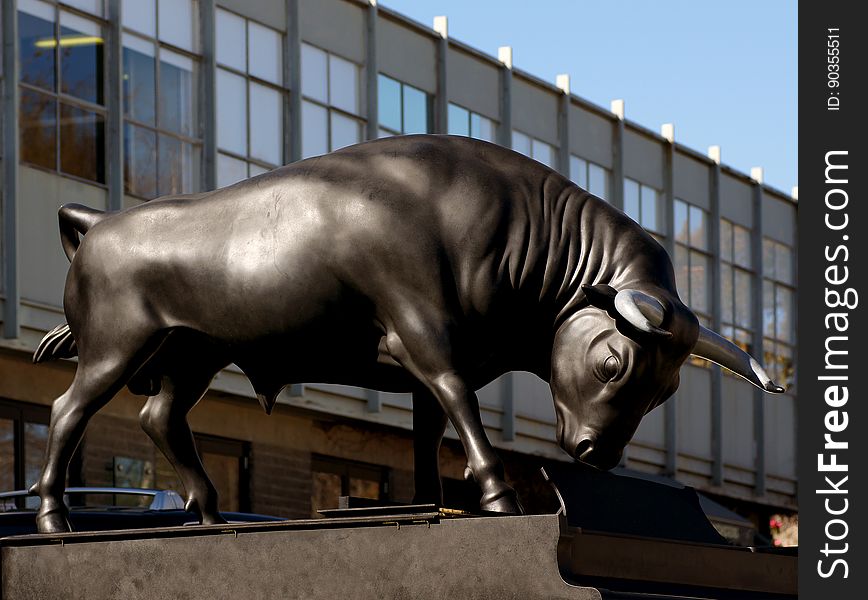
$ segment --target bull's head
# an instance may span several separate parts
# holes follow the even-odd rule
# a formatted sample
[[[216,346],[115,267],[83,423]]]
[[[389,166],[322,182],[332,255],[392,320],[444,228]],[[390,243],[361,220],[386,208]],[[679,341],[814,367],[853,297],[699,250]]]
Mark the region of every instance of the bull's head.
[[[673,294],[658,288],[648,293],[632,289],[616,290],[605,284],[583,287],[588,303],[586,308],[578,311],[558,329],[553,345],[551,382],[558,422],[558,440],[563,449],[576,458],[598,468],[609,469],[617,465],[625,447],[637,429],[643,416],[672,395],[678,388],[680,367],[691,353],[724,366],[765,391],[779,393],[785,390],[773,382],[758,363],[739,347],[699,324],[695,315]]]

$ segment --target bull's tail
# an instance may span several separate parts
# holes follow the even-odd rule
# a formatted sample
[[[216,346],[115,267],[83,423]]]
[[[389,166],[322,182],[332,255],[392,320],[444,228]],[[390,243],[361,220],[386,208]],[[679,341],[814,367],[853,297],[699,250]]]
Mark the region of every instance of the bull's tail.
[[[56,327],[46,334],[37,347],[35,351],[32,359],[34,363],[63,358],[71,358],[77,356],[77,346],[68,324],[64,323]]]
[[[68,259],[72,261],[74,255],[81,242],[80,235],[84,235],[96,224],[106,217],[108,213],[77,204],[65,204],[59,208],[59,224],[62,247]]]

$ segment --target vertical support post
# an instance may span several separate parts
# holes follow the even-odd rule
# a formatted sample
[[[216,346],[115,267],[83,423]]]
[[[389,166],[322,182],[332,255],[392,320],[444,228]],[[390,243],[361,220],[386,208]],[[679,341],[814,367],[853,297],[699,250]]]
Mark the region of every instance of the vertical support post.
[[[662,150],[663,154],[662,191],[662,218],[664,225],[664,236],[663,245],[669,255],[674,257],[674,236],[675,232],[674,219],[674,125],[670,123],[662,125],[661,134],[664,139]],[[673,476],[677,473],[678,465],[678,441],[677,437],[678,413],[678,404],[681,394],[677,393],[664,404],[665,439],[666,455],[666,472]]]
[[[301,46],[299,24],[299,13],[298,0],[286,0],[286,34],[284,42],[284,85],[289,91],[288,100],[285,105],[284,112],[285,121],[284,146],[285,159],[287,163],[301,159],[301,129],[302,125],[301,116]]]
[[[753,220],[752,253],[754,269],[754,288],[752,298],[752,321],[754,332],[753,338],[754,354],[759,356],[763,354],[763,246],[764,232],[762,214],[763,192],[762,188],[763,174],[762,168],[756,167],[751,169],[753,209]],[[764,418],[765,416],[763,391],[753,387],[754,413],[755,466],[755,495],[762,498],[766,493],[766,475]]]
[[[498,47],[498,58],[502,65],[500,72],[500,96],[499,100],[500,108],[500,122],[497,133],[496,139],[498,144],[508,148],[512,148],[512,103],[511,99],[512,93],[512,73],[513,57],[512,48],[508,46]]]
[[[19,143],[19,128],[18,117],[20,100],[18,87],[19,73],[19,64],[17,0],[2,0],[3,66],[3,106],[2,110],[3,126],[3,134],[2,228],[3,290],[5,298],[3,320],[3,337],[8,339],[17,338],[20,332],[19,312],[20,302],[18,251],[17,199],[18,195]]]
[[[435,97],[433,133],[448,134],[448,104],[447,69],[449,44],[448,39],[448,20],[446,16],[436,16],[434,19],[433,28],[440,36],[437,42],[436,55],[437,93]]]
[[[556,78],[556,85],[562,92],[558,105],[558,135],[559,149],[558,154],[557,167],[561,174],[569,179],[570,159],[569,126],[570,98],[570,76],[567,74],[559,74]]]
[[[211,190],[217,187],[217,129],[216,106],[217,97],[216,92],[216,10],[214,0],[199,0],[201,37],[202,66],[199,82],[200,129],[203,141],[201,182],[203,190]]]
[[[108,200],[107,207],[111,212],[123,209],[124,183],[124,137],[122,100],[123,96],[122,77],[122,58],[123,54],[121,32],[122,8],[121,0],[108,0],[108,44],[106,49],[107,71],[107,83],[106,102],[107,108],[106,139],[106,147],[108,159]]]
[[[622,211],[624,207],[624,169],[623,150],[625,105],[624,100],[619,99],[611,101],[611,110],[617,117],[613,129],[612,152],[612,192],[610,201],[612,205]]]
[[[709,179],[710,213],[711,224],[709,241],[712,258],[711,265],[712,302],[711,307],[711,328],[715,331],[721,331],[722,323],[722,310],[721,306],[722,290],[720,259],[720,208],[721,204],[720,189],[721,173],[720,162],[721,158],[719,146],[709,147],[708,155],[712,162]],[[723,436],[722,371],[719,365],[711,362],[711,421],[712,437],[711,441],[712,459],[712,486],[721,486],[723,482]]]
[[[365,67],[366,85],[366,106],[367,112],[366,135],[367,140],[377,139],[379,134],[378,87],[377,40],[378,9],[377,0],[369,0],[366,16],[366,63]]]
[[[379,413],[382,409],[382,403],[381,392],[373,389],[365,389],[364,391],[367,403],[367,412],[372,413]]]

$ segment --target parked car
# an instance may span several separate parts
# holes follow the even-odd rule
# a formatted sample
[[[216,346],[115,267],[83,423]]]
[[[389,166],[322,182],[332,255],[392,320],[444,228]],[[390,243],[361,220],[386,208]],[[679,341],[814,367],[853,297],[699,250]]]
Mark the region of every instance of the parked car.
[[[97,531],[181,526],[198,524],[198,516],[184,510],[184,501],[177,492],[170,490],[100,487],[73,487],[66,490],[65,500],[70,508],[69,521],[75,531]],[[40,499],[25,490],[0,492],[0,537],[37,533],[35,518]],[[230,523],[276,521],[285,520],[274,516],[236,512],[221,512],[222,516]]]

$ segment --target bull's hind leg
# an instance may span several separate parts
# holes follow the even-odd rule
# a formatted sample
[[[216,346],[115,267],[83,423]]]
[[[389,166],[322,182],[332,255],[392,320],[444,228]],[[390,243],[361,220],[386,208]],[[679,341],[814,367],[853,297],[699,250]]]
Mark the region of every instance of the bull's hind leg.
[[[163,376],[160,394],[149,398],[140,414],[141,425],[176,470],[186,490],[186,509],[197,513],[203,524],[226,523],[218,511],[218,495],[216,489],[206,473],[196,448],[193,435],[186,418],[188,413],[203,396],[219,368],[192,367],[187,363],[184,367],[185,372]]]
[[[442,505],[443,495],[439,463],[439,451],[447,423],[447,417],[437,400],[427,388],[421,386],[413,391],[414,474],[415,488],[414,504],[430,503]]]

